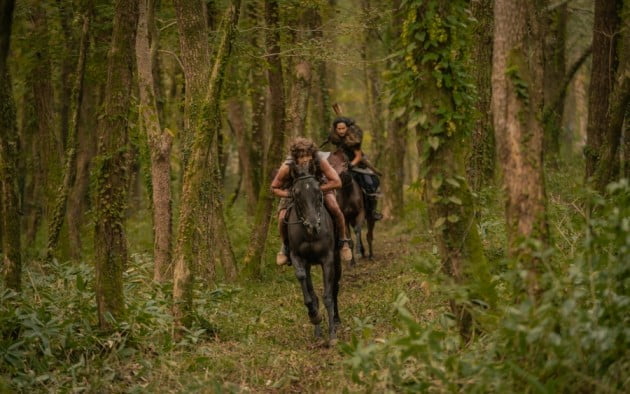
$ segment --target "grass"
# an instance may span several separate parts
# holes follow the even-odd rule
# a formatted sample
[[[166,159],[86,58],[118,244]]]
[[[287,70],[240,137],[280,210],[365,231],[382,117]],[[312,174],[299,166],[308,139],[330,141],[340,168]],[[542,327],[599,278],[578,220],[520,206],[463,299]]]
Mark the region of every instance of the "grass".
[[[20,391],[31,392],[61,391],[94,392],[319,392],[364,391],[350,379],[351,368],[343,351],[344,344],[359,338],[386,338],[399,329],[392,305],[403,291],[413,300],[407,305],[418,320],[433,320],[446,309],[446,302],[431,293],[426,279],[414,268],[421,260],[435,262],[428,236],[422,229],[422,212],[416,206],[407,212],[406,220],[396,224],[378,223],[375,234],[375,260],[359,260],[355,267],[344,266],[339,301],[342,324],[338,332],[340,344],[332,348],[314,338],[313,326],[309,323],[300,288],[291,267],[277,267],[273,264],[274,246],[268,253],[263,280],[235,283],[207,283],[200,277],[195,296],[198,320],[194,328],[178,341],[173,340],[170,313],[170,284],[161,286],[152,282],[152,260],[147,252],[151,247],[145,214],[128,222],[131,261],[125,276],[125,294],[129,317],[115,334],[98,333],[93,296],[93,270],[89,263],[64,263],[44,268],[36,262],[27,263],[26,270],[28,283],[22,296],[28,301],[22,309],[0,308],[0,324],[17,327],[21,338],[28,338],[13,349],[11,340],[0,343],[0,359],[22,359],[14,365],[0,366],[0,388],[4,384]],[[232,220],[231,234],[244,239],[247,234],[246,225]],[[320,297],[322,292],[321,270],[317,267],[313,270],[315,287]],[[236,256],[244,251],[242,239],[236,239]],[[322,326],[326,334],[326,318]]]

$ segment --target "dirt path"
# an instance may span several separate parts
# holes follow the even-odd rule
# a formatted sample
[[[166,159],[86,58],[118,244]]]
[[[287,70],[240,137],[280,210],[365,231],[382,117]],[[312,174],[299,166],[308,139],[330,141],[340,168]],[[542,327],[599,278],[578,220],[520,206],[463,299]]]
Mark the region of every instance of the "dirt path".
[[[217,389],[243,392],[341,392],[344,388],[350,391],[361,391],[350,379],[349,368],[343,361],[348,358],[342,351],[343,343],[351,341],[353,337],[385,338],[396,330],[391,306],[400,292],[404,291],[410,298],[424,299],[429,306],[431,302],[422,292],[421,277],[413,267],[413,261],[427,244],[411,238],[413,232],[382,226],[376,228],[375,260],[361,259],[355,267],[344,266],[339,302],[342,325],[338,332],[340,345],[330,348],[313,337],[313,326],[309,323],[301,292],[291,267],[273,267],[274,276],[261,282],[249,284],[240,288],[228,288],[215,292],[216,298],[199,307],[208,311],[207,319],[218,328],[213,340],[201,340],[194,354],[182,354],[173,377],[177,390],[197,390],[213,392]],[[321,269],[314,269],[314,286],[321,300],[322,290]],[[421,308],[423,316],[435,309],[425,306]],[[321,325],[326,333],[326,318]]]

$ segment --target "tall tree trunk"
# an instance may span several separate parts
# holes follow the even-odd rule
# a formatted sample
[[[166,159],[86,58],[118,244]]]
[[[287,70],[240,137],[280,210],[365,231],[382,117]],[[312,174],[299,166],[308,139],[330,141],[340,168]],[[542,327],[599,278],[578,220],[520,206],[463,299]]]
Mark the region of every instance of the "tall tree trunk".
[[[207,106],[206,100],[219,100],[219,96],[208,98],[208,80],[210,73],[210,49],[208,43],[208,23],[206,19],[207,15],[204,3],[200,1],[188,1],[178,0],[174,2],[176,11],[180,36],[181,55],[186,79],[186,95],[184,124],[186,130],[182,139],[184,162],[184,172],[193,140],[200,131],[196,129],[203,126],[199,121],[201,116],[206,116],[199,112]],[[195,253],[198,261],[213,265],[216,260],[213,255],[229,256],[233,255],[229,242],[214,242],[215,237],[222,237],[227,232],[223,215],[221,197],[213,193],[222,193],[220,172],[214,173],[214,163],[218,166],[220,162],[211,152],[218,154],[218,133],[208,140],[212,146],[210,151],[204,157],[214,162],[205,164],[201,167],[208,171],[203,181],[199,186],[205,187],[195,189],[200,195],[196,198],[199,203],[195,218],[199,222],[193,227],[206,229],[202,232],[197,230],[192,236],[198,240]],[[227,261],[220,260],[231,267],[236,264],[233,258]],[[215,272],[215,267],[207,267],[206,272]],[[213,212],[220,206],[222,212]],[[225,17],[222,23],[227,23]],[[218,56],[215,50],[214,57]],[[226,237],[223,241],[229,241]]]
[[[172,219],[170,181],[170,155],[172,143],[172,136],[166,131],[162,129],[156,100],[153,57],[151,47],[157,45],[158,36],[150,36],[150,31],[157,31],[151,27],[154,23],[154,16],[155,4],[153,0],[140,0],[139,5],[138,31],[136,38],[136,55],[140,102],[140,114],[143,126],[147,134],[151,160],[151,190],[154,237],[154,280],[161,281],[172,275],[171,262]]]
[[[473,74],[476,84],[478,96],[476,105],[477,115],[472,134],[472,149],[467,166],[467,173],[469,182],[474,190],[479,190],[483,187],[492,183],[494,178],[495,162],[495,144],[492,121],[491,102],[492,91],[491,86],[492,62],[493,0],[476,0],[471,2],[471,10],[476,22],[473,27],[473,41],[472,54]]]
[[[477,231],[474,201],[465,177],[464,152],[466,148],[465,137],[472,123],[466,120],[469,103],[455,96],[466,91],[469,81],[465,78],[468,53],[462,44],[466,39],[466,9],[464,1],[452,1],[448,3],[435,2],[418,8],[417,21],[407,20],[408,26],[431,25],[435,33],[430,33],[423,39],[417,39],[418,26],[402,34],[407,37],[411,37],[417,48],[423,48],[429,41],[432,45],[428,52],[434,56],[430,59],[409,64],[419,75],[414,94],[423,102],[422,112],[427,116],[427,122],[421,122],[418,147],[423,157],[426,171],[425,194],[430,219],[440,253],[442,270],[455,284],[468,285],[471,298],[481,298],[490,304],[494,302],[493,290],[489,284],[489,274],[481,240]],[[462,337],[468,341],[472,333],[472,314],[466,305],[451,299],[451,311],[456,316]],[[455,62],[439,74],[434,72],[445,59],[459,59]],[[452,84],[446,85],[442,80],[450,80]],[[412,59],[423,59],[416,55]]]
[[[57,123],[55,119],[54,102],[54,92],[52,84],[52,68],[48,41],[49,35],[47,16],[42,4],[38,2],[30,6],[31,12],[29,21],[31,26],[29,34],[31,40],[35,43],[33,49],[37,60],[28,78],[34,105],[35,127],[32,139],[33,154],[32,158],[34,166],[31,179],[31,183],[28,188],[29,194],[25,196],[26,211],[26,241],[29,246],[33,244],[41,225],[42,217],[48,216],[49,200],[52,193],[52,186],[59,183],[58,164],[62,155],[60,150],[61,146],[57,132]]]
[[[101,328],[109,328],[111,324],[107,317],[110,313],[114,319],[121,319],[124,315],[123,272],[127,263],[128,254],[124,224],[124,216],[127,192],[128,139],[128,117],[133,79],[134,51],[133,45],[135,38],[138,14],[137,2],[133,0],[117,0],[115,8],[111,45],[107,61],[107,79],[105,93],[104,112],[98,124],[98,138],[96,179],[95,236],[96,295],[99,321]]]
[[[7,58],[9,49],[14,6],[14,0],[0,0],[0,213],[2,218],[0,228],[3,232],[1,236],[3,259],[0,269],[4,277],[4,283],[7,288],[20,292],[21,286],[21,270],[22,266],[21,253],[21,238],[19,211],[19,201],[17,183],[18,138],[17,133],[15,109],[7,64]]]
[[[250,100],[252,111],[249,153],[253,171],[251,173],[254,195],[250,197],[252,205],[248,207],[248,214],[254,217],[262,182],[263,161],[265,154],[265,148],[267,139],[267,120],[266,116],[267,100],[267,90],[264,63],[258,59],[254,59],[251,65],[249,78],[250,82]],[[247,5],[247,10],[249,18],[252,22],[253,26],[260,27],[264,22],[264,16],[258,14],[262,13],[259,6],[259,1],[250,1]],[[252,47],[264,49],[264,36],[259,34],[252,34],[250,39]]]
[[[306,114],[308,109],[308,105],[311,81],[311,64],[303,58],[294,65],[293,83],[290,95],[290,104],[287,119],[287,130],[291,137],[295,137],[305,134],[305,126]]]
[[[91,4],[88,4],[86,12],[83,18],[83,23],[79,47],[78,62],[76,68],[75,79],[71,94],[68,98],[73,106],[71,120],[68,126],[71,129],[61,134],[68,136],[68,141],[64,144],[66,147],[66,155],[64,175],[63,181],[57,193],[57,198],[49,224],[47,251],[46,260],[51,261],[56,248],[66,212],[68,196],[71,188],[75,181],[76,176],[77,154],[77,139],[79,127],[79,118],[81,111],[83,95],[83,84],[85,72],[85,64],[89,41],[88,37],[91,15]]]
[[[597,190],[603,193],[609,183],[615,181],[618,177],[622,166],[620,161],[622,146],[626,144],[622,141],[624,120],[628,121],[627,115],[630,109],[630,1],[625,1],[622,8],[618,8],[619,16],[619,27],[615,35],[619,37],[609,56],[618,59],[618,68],[615,72],[611,70],[613,81],[608,108],[605,114],[605,124],[601,126],[601,146],[599,152],[599,160],[594,175],[594,185]]]
[[[239,171],[242,177],[242,182],[247,201],[247,205],[248,213],[253,214],[256,203],[256,190],[253,177],[254,171],[251,154],[251,140],[248,136],[244,120],[245,114],[243,101],[236,97],[231,97],[226,104],[226,109],[229,126],[233,133],[236,141],[240,167]]]
[[[200,109],[199,116],[194,119],[193,129],[195,133],[191,152],[190,161],[185,169],[182,189],[181,204],[174,257],[174,264],[173,313],[179,324],[189,325],[192,317],[192,299],[194,280],[194,247],[195,215],[199,213],[200,201],[199,190],[203,188],[209,175],[211,184],[217,188],[218,179],[210,173],[217,172],[219,168],[207,168],[209,164],[217,165],[217,158],[211,161],[212,143],[218,131],[219,123],[219,101],[223,84],[223,76],[225,65],[230,54],[239,15],[240,0],[234,0],[228,7],[222,23],[222,38],[215,52],[214,65],[205,82],[207,89],[203,101],[197,103]],[[180,11],[184,11],[184,7],[180,9],[178,21],[184,23],[193,21],[182,19],[187,16]],[[185,32],[191,33],[189,25],[179,27]],[[215,194],[209,198],[217,199],[219,195]],[[217,211],[212,213],[222,215],[222,211]],[[182,2],[176,7],[185,6]],[[217,210],[222,208],[219,203]],[[196,45],[193,41],[187,43]],[[185,40],[191,40],[190,36]]]
[[[396,112],[398,103],[394,100],[390,100],[389,108],[389,125],[387,133],[386,142],[387,151],[390,154],[385,155],[385,164],[384,173],[388,175],[382,178],[383,184],[383,193],[384,197],[382,207],[384,217],[389,218],[394,218],[401,217],[403,212],[404,202],[403,194],[404,190],[405,174],[405,159],[407,148],[407,123],[405,117],[396,117],[395,112]],[[399,39],[403,22],[403,18],[402,11],[400,7],[400,0],[395,0],[392,6],[393,14],[392,23],[388,30],[388,39],[386,47],[390,48],[390,54],[397,50],[394,43]],[[387,82],[387,87],[390,94],[397,89],[395,85],[395,81],[390,78]]]
[[[533,250],[523,241],[531,239],[547,244],[548,228],[546,214],[546,200],[542,161],[542,146],[543,130],[539,119],[542,107],[542,43],[540,35],[539,16],[533,4],[516,0],[495,0],[495,25],[492,81],[494,130],[498,148],[498,157],[502,167],[507,200],[506,207],[506,217],[509,254],[524,265],[529,274],[524,285],[532,298],[538,293],[538,280],[539,262],[533,255]]]
[[[281,162],[286,131],[285,100],[282,66],[280,55],[280,40],[278,28],[279,19],[278,14],[278,0],[265,0],[265,17],[267,28],[267,50],[270,54],[268,58],[269,65],[267,74],[271,93],[271,141],[267,158],[265,162],[253,229],[251,234],[249,248],[243,262],[247,277],[261,277],[261,270],[263,254],[271,219],[274,198],[268,186],[273,168]]]
[[[100,106],[103,88],[103,83],[86,80],[83,89],[83,96],[81,112],[79,119],[79,127],[77,141],[76,175],[75,180],[69,192],[68,199],[67,219],[70,248],[70,257],[75,260],[80,260],[82,253],[83,246],[82,237],[85,214],[90,207],[89,188],[92,163],[96,155],[97,145],[96,130],[93,114]]]
[[[563,87],[562,83],[565,78],[566,63],[565,58],[565,49],[568,9],[568,5],[563,3],[542,14],[543,42],[544,69],[543,74],[543,106],[548,108]],[[560,151],[560,141],[562,120],[564,105],[556,105],[543,119],[545,155],[548,162],[556,164]]]
[[[604,139],[605,131],[603,126],[606,122],[606,115],[609,105],[611,90],[615,83],[614,79],[617,66],[617,54],[616,50],[617,32],[620,24],[618,12],[622,4],[623,0],[596,0],[593,31],[593,48],[591,74],[589,89],[589,99],[587,133],[587,140],[584,152],[586,160],[586,170],[585,175],[587,179],[593,176],[600,160],[599,156]]]
[[[364,39],[361,51],[362,58],[364,62],[364,73],[366,104],[369,117],[369,125],[372,136],[371,152],[374,154],[371,160],[376,167],[380,169],[385,153],[385,125],[383,117],[383,110],[381,80],[379,76],[381,72],[378,65],[377,60],[381,52],[382,43],[379,36],[378,27],[379,12],[374,3],[370,0],[362,0],[361,4],[362,10],[365,15],[365,24]]]

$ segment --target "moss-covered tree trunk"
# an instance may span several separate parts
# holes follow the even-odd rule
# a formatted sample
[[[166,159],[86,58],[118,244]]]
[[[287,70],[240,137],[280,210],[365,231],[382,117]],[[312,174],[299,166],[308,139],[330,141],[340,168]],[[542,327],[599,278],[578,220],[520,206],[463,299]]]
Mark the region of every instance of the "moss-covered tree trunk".
[[[268,60],[268,79],[271,95],[271,141],[263,170],[260,192],[256,209],[256,213],[248,250],[244,259],[243,266],[246,276],[259,278],[261,274],[262,260],[270,224],[274,199],[269,187],[271,174],[275,166],[279,166],[282,158],[286,128],[284,82],[280,55],[280,40],[278,28],[278,4],[276,0],[265,0],[265,18],[267,27],[266,46],[269,53]]]
[[[253,171],[251,175],[254,194],[247,200],[253,204],[248,207],[248,213],[254,217],[262,180],[263,162],[265,154],[265,141],[267,141],[267,122],[266,111],[268,100],[264,62],[259,59],[253,59],[250,65],[249,81],[250,85],[249,101],[252,109],[251,120],[251,129],[249,137],[249,153]],[[248,11],[248,21],[251,26],[260,27],[264,24],[264,7],[260,7],[260,0],[248,2],[246,6]],[[264,34],[251,34],[249,41],[253,47],[260,48],[264,52]]]
[[[174,266],[173,313],[179,324],[190,325],[193,311],[192,298],[195,272],[194,249],[195,215],[199,214],[199,208],[201,204],[199,191],[208,183],[218,182],[211,172],[218,173],[217,158],[212,159],[212,143],[218,132],[219,124],[219,103],[225,66],[230,54],[240,10],[240,0],[234,0],[227,8],[220,30],[222,35],[221,40],[215,51],[214,63],[205,82],[206,90],[202,101],[193,102],[200,110],[197,117],[188,121],[194,131],[189,161],[185,169],[180,203],[181,205],[173,260]],[[180,3],[178,13],[178,23],[185,23],[180,28],[180,33],[190,34],[194,33],[194,27],[190,25],[185,4]],[[192,45],[199,48],[190,35],[185,40],[181,37],[182,46]],[[223,216],[221,204],[214,213]],[[208,168],[211,162],[216,168]],[[218,198],[216,193],[209,198]],[[202,9],[200,1],[197,5]],[[198,38],[204,40],[204,36]]]
[[[140,114],[143,127],[147,133],[151,162],[151,190],[154,242],[154,280],[161,281],[172,275],[171,257],[172,223],[170,176],[170,155],[172,143],[172,137],[167,131],[162,129],[157,106],[155,87],[153,55],[159,37],[150,35],[150,31],[156,31],[150,27],[154,24],[154,16],[155,4],[153,0],[142,0],[138,2],[139,10],[138,29],[136,39],[136,55],[140,102]]]
[[[308,56],[300,55],[295,58],[289,58],[289,64],[286,69],[291,70],[289,77],[290,90],[288,91],[287,106],[287,132],[290,138],[306,135],[305,125],[309,102],[312,78],[312,65],[311,60]],[[313,6],[305,6],[294,19],[296,19],[291,26],[294,33],[290,35],[292,41],[287,45],[294,46],[307,45],[312,38],[313,27],[317,22],[319,16],[317,8]]]
[[[404,202],[405,160],[407,145],[407,126],[406,117],[396,115],[400,103],[392,99],[389,104],[389,124],[386,136],[386,154],[383,158],[384,163],[383,170],[386,175],[381,179],[383,192],[382,212],[385,218],[399,218],[403,214]],[[392,5],[392,22],[387,31],[386,46],[389,50],[390,54],[396,51],[395,43],[399,40],[404,17],[400,8],[400,0],[395,0]],[[388,94],[392,95],[398,88],[390,72],[387,82]]]
[[[568,5],[564,3],[557,5],[549,4],[550,9],[542,13],[543,21],[542,20],[543,55],[545,60],[543,66],[543,106],[548,107],[561,90],[566,71],[565,48],[568,11]],[[562,120],[564,105],[558,105],[549,111],[543,120],[544,135],[545,157],[548,162],[555,165],[559,158]]]
[[[615,83],[614,79],[618,62],[616,46],[620,21],[618,12],[621,8],[623,0],[596,0],[593,30],[593,47],[591,73],[589,89],[587,135],[586,145],[584,149],[586,164],[585,175],[587,179],[593,176],[600,160],[601,147],[604,141],[606,117],[609,106],[611,90]]]
[[[378,168],[382,167],[383,158],[386,154],[385,148],[386,144],[385,131],[385,124],[383,116],[383,92],[378,59],[382,57],[382,43],[378,29],[378,20],[382,16],[379,10],[379,6],[371,0],[361,0],[361,9],[365,16],[365,26],[363,34],[363,44],[361,48],[361,55],[364,62],[363,71],[363,77],[365,85],[365,96],[369,122],[369,129],[372,135],[371,144],[371,161]]]
[[[476,116],[475,125],[472,132],[472,147],[467,165],[467,176],[472,189],[478,190],[494,181],[495,160],[495,142],[492,122],[491,101],[492,48],[493,42],[493,0],[477,0],[471,2],[471,11],[476,21],[473,26],[472,56],[471,57],[474,80],[477,88]]]
[[[506,194],[506,219],[509,255],[524,265],[529,274],[524,287],[531,296],[535,296],[539,290],[537,277],[540,262],[533,255],[531,244],[523,241],[533,240],[544,245],[548,242],[548,227],[546,215],[546,199],[543,172],[543,131],[540,119],[542,107],[542,43],[540,35],[539,16],[533,4],[514,0],[495,0],[495,26],[492,81],[493,89],[493,117],[499,162],[501,163]]]
[[[623,141],[623,124],[630,121],[627,116],[630,111],[630,1],[625,1],[623,7],[619,9],[619,28],[617,32],[618,40],[614,48],[614,52],[608,55],[618,58],[618,69],[614,72],[612,89],[610,95],[609,105],[605,114],[605,124],[601,125],[601,145],[598,156],[598,161],[594,175],[594,187],[601,192],[605,192],[606,186],[619,178],[621,167],[628,164],[622,164],[620,160],[628,160],[621,155],[622,147],[627,143]]]
[[[10,79],[7,67],[7,59],[9,48],[14,7],[14,0],[0,0],[0,212],[2,224],[0,228],[3,232],[1,237],[3,258],[0,270],[3,275],[4,283],[7,288],[20,292],[21,286],[21,270],[22,266],[21,253],[21,234],[19,212],[19,198],[17,184],[18,137],[17,132],[15,110]]]
[[[402,36],[417,48],[427,48],[409,53],[406,59],[407,64],[417,75],[413,95],[422,102],[421,110],[427,119],[420,122],[418,148],[424,160],[425,182],[425,199],[427,203],[429,217],[440,253],[443,272],[456,284],[465,286],[471,299],[480,298],[493,305],[494,298],[483,248],[477,229],[474,201],[465,177],[464,155],[472,126],[470,108],[471,102],[467,53],[468,44],[466,6],[464,1],[453,1],[446,3],[439,1],[429,1],[417,6],[415,14],[409,12],[403,28]],[[462,337],[469,340],[472,330],[472,315],[467,303],[451,299],[451,310],[457,319]],[[427,35],[417,34],[425,30]]]
[[[110,51],[107,60],[107,77],[103,113],[98,124],[98,139],[96,171],[95,236],[96,295],[99,323],[102,328],[109,328],[112,323],[107,319],[109,315],[118,320],[124,317],[123,272],[127,263],[128,254],[123,220],[126,206],[128,170],[128,118],[133,80],[134,48],[138,11],[137,2],[133,0],[118,0],[116,3]]]
[[[185,131],[182,136],[184,171],[187,171],[188,159],[191,153],[193,141],[204,126],[200,121],[206,116],[201,111],[207,111],[210,104],[206,100],[211,100],[212,106],[219,96],[208,96],[210,72],[210,50],[208,40],[208,25],[206,5],[201,1],[186,1],[178,0],[174,2],[177,17],[181,54],[186,82],[184,117]],[[200,195],[194,199],[199,203],[194,217],[197,222],[193,228],[201,229],[191,235],[196,238],[194,254],[196,264],[206,264],[203,268],[205,272],[215,272],[216,268],[207,266],[218,261],[212,256],[221,256],[229,258],[233,253],[229,242],[214,242],[227,233],[223,212],[222,197],[214,193],[222,193],[220,169],[216,174],[213,167],[221,162],[211,152],[219,153],[218,145],[219,141],[218,134],[213,134],[209,141],[211,151],[207,152],[207,159],[213,162],[204,164],[205,174],[199,174],[204,179],[195,190]],[[236,265],[233,258],[226,261],[220,260],[229,267]],[[212,123],[210,127],[212,133],[216,133],[216,125]],[[207,122],[215,122],[215,119],[206,119]],[[215,51],[215,68],[217,56]],[[220,212],[214,211],[220,208]]]
[[[54,185],[58,185],[60,180],[59,174],[60,170],[59,164],[62,154],[60,137],[55,108],[52,66],[50,46],[51,46],[48,16],[44,4],[38,2],[30,3],[28,18],[28,31],[29,39],[33,44],[32,50],[36,60],[29,71],[27,83],[31,92],[34,111],[34,127],[30,136],[31,158],[33,165],[30,175],[30,184],[26,187],[27,193],[24,197],[25,207],[25,234],[27,244],[32,245],[42,224],[42,219],[48,216]]]
[[[81,112],[83,93],[83,84],[85,72],[86,55],[88,48],[88,37],[91,15],[91,5],[88,3],[86,12],[83,18],[83,22],[77,64],[75,74],[75,80],[72,88],[72,92],[68,97],[72,109],[70,123],[62,122],[62,128],[65,124],[70,129],[62,134],[69,138],[64,144],[66,148],[65,163],[63,181],[58,190],[56,199],[49,224],[48,238],[46,258],[48,261],[52,260],[59,238],[67,210],[67,204],[69,192],[76,179],[77,157],[77,141],[79,126],[79,117]]]

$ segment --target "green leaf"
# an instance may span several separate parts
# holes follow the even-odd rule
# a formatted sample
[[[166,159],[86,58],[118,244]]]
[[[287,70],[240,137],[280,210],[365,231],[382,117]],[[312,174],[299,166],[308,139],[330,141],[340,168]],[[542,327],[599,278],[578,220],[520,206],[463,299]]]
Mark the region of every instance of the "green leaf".
[[[440,227],[445,223],[446,219],[445,217],[441,217],[437,219],[433,225],[433,228],[437,228],[436,229]]]
[[[440,138],[436,136],[430,136],[428,139],[428,140],[429,145],[434,149],[432,150],[437,150],[440,145]]]
[[[448,216],[447,219],[449,222],[454,223],[458,222],[460,219],[460,217],[458,215],[452,214]]]
[[[401,107],[394,110],[394,118],[398,118],[402,117],[405,113],[406,109],[405,107]]]
[[[453,186],[453,187],[458,188],[461,186],[459,182],[457,182],[454,178],[450,178],[450,177],[446,179],[447,183],[448,183]]]
[[[441,176],[437,176],[432,179],[431,184],[434,190],[435,188],[435,190],[439,189],[443,182],[442,178]]]
[[[451,196],[447,199],[450,201],[458,205],[462,205],[462,200],[455,196]]]

